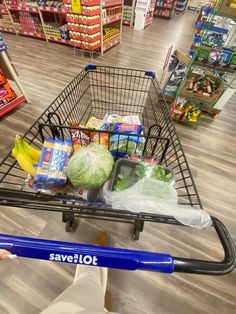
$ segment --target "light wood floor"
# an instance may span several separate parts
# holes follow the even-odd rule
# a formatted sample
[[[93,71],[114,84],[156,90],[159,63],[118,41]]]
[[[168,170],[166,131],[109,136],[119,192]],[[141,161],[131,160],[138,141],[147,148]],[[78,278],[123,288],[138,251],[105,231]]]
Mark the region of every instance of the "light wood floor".
[[[121,45],[107,52],[104,56],[91,60],[73,54],[73,50],[69,47],[28,38],[5,35],[12,59],[28,94],[32,103],[23,105],[0,121],[0,154],[2,158],[13,143],[16,132],[24,132],[86,63],[92,63],[142,69],[155,69],[159,78],[168,47],[173,45],[184,52],[188,50],[193,34],[196,17],[195,13],[188,13],[182,16],[176,16],[171,21],[155,19],[153,25],[143,32],[135,31],[125,27]],[[108,288],[113,296],[113,310],[124,314],[193,314],[198,313],[227,314],[236,313],[236,272],[221,277],[180,274],[168,275],[138,271],[133,272],[110,270]],[[193,257],[213,260],[222,258],[222,252],[215,235],[211,230],[197,231],[186,228],[182,229],[147,223],[139,241],[135,242],[130,239],[130,226],[123,224],[108,223],[93,221],[83,221],[75,232],[66,234],[59,214],[32,211],[24,209],[1,207],[0,216],[0,232],[19,235],[80,242],[90,242],[98,229],[109,231],[112,246],[171,253],[177,256]],[[236,198],[236,148],[235,97],[233,97],[217,119],[204,118],[201,127],[195,131],[184,126],[176,125],[181,139],[204,206],[209,212],[219,218],[226,224],[234,239],[236,238],[236,214],[235,210]],[[18,259],[0,264],[0,314],[36,314],[46,307],[52,300],[72,282],[75,266],[25,259]]]

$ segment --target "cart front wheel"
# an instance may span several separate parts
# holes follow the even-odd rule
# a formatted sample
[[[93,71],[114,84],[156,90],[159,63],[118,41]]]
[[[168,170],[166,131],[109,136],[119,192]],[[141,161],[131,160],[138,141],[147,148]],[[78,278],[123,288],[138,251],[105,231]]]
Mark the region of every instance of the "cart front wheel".
[[[137,241],[138,239],[139,241],[140,233],[141,231],[142,233],[144,226],[144,222],[142,221],[136,220],[134,223],[133,235],[133,239]]]
[[[134,228],[133,234],[133,238],[135,241],[139,240],[140,235],[140,231],[136,228]]]
[[[65,230],[67,232],[71,232],[72,228],[73,228],[74,220],[68,220],[66,221]]]
[[[63,212],[62,215],[62,220],[65,224],[65,231],[67,232],[71,232],[72,229],[74,225],[75,220],[74,215],[73,213]]]

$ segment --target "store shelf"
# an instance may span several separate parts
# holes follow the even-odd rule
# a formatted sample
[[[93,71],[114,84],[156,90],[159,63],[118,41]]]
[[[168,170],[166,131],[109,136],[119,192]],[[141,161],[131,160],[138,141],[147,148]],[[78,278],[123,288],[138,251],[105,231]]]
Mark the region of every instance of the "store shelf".
[[[145,28],[152,24],[152,19],[154,18],[150,17],[149,18],[145,20],[144,28]]]
[[[122,24],[126,25],[130,25],[130,20],[124,20],[123,19]]]
[[[86,49],[86,50],[91,51],[98,50],[100,47],[101,46],[100,43],[93,47],[87,47],[85,48],[85,46],[81,44],[71,43],[70,42],[70,46],[75,47],[82,49]]]
[[[87,12],[82,12],[78,15],[87,16],[91,16],[100,15],[101,12],[100,9],[95,10],[90,12],[89,11]],[[72,11],[72,9],[68,9],[70,8],[66,9],[66,13],[74,14]]]
[[[172,7],[158,6],[156,6],[155,9],[162,9],[173,10],[176,8]]]
[[[0,27],[0,31],[12,33],[15,33],[15,30],[12,28],[4,27]]]
[[[101,35],[99,35],[92,39],[89,39],[78,36],[74,36],[70,35],[70,38],[73,39],[83,41],[83,40],[89,43],[93,43],[101,39]]]
[[[18,106],[23,103],[26,102],[26,98],[22,95],[20,96],[19,96],[14,100],[7,104],[2,106],[0,106],[0,117],[1,117],[17,107]]]
[[[218,66],[214,65],[204,62],[194,61],[194,64],[202,67],[211,69],[223,72],[227,72],[232,74],[236,73],[236,70],[225,67]]]
[[[101,31],[101,30],[100,26],[92,30],[89,30],[85,31],[84,29],[77,27],[73,27],[69,26],[68,29],[70,31],[83,33],[91,35],[96,34],[96,33]]]
[[[6,8],[0,8],[0,13],[3,14],[8,14],[8,12]]]
[[[68,40],[67,40],[60,38],[56,38],[58,39],[48,36],[47,35],[47,39],[52,42],[60,43],[68,45],[70,45],[70,41]]]
[[[103,51],[105,51],[120,43],[120,35],[117,35],[116,37],[104,43],[103,44]]]
[[[120,21],[122,19],[122,15],[121,13],[110,17],[106,17],[105,21],[103,21],[103,24],[104,26],[114,22],[116,21]]]
[[[64,14],[71,12],[71,11],[65,8],[59,8],[47,6],[40,6],[39,9],[40,7],[40,11],[45,12],[53,13]]]
[[[36,34],[32,32],[21,31],[18,31],[16,32],[20,35],[29,36],[31,37],[44,39],[46,38],[44,34]]]
[[[83,21],[79,19],[71,19],[67,17],[66,20],[68,22],[77,24],[78,22],[78,24],[87,25],[92,25],[99,24],[100,22],[100,18],[95,19],[91,21]]]
[[[118,5],[122,6],[123,2],[119,0],[109,0],[105,1],[102,1],[102,6],[103,8],[115,6],[120,6]]]
[[[93,6],[100,5],[100,0],[95,0],[91,1],[81,0],[81,5],[86,6]],[[67,4],[71,4],[71,0],[63,0],[63,3]]]
[[[32,7],[24,5],[7,5],[7,8],[12,11],[16,11],[29,12],[38,13],[38,7]]]

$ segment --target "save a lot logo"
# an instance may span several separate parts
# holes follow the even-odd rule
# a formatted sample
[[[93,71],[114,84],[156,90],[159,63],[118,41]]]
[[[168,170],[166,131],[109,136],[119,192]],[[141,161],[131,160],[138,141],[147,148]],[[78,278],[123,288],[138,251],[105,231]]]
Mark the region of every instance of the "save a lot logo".
[[[60,262],[64,262],[78,264],[92,265],[97,266],[97,264],[98,258],[95,256],[80,254],[76,254],[70,255],[54,253],[50,253],[49,256],[49,260],[51,261]]]

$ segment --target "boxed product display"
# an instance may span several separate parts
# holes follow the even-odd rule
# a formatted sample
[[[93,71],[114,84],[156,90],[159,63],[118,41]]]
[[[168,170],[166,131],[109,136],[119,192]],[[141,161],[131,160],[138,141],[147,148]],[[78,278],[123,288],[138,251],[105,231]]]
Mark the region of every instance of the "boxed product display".
[[[164,87],[162,90],[162,94],[167,95],[173,97],[175,97],[177,91],[184,76],[186,69],[190,62],[190,57],[186,56],[179,51],[175,50],[171,57],[168,67],[168,72],[166,73],[165,82],[163,83]]]
[[[220,78],[213,75],[209,73],[210,74],[199,75],[194,73],[190,73],[187,80],[182,88],[180,92],[180,96],[186,96],[192,98],[197,99],[210,104],[214,104],[220,96],[224,90],[224,83]]]
[[[16,98],[17,96],[13,89],[12,89],[11,85],[8,81],[4,75],[3,71],[0,68],[0,106],[3,106],[7,104]]]
[[[171,107],[171,115],[175,120],[188,121],[186,122],[197,123],[200,118],[200,116],[201,112],[197,106],[192,103],[181,97],[177,97],[177,98],[173,103]]]

